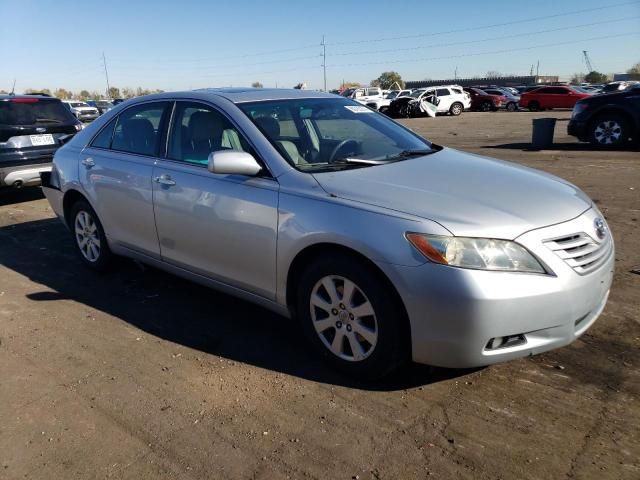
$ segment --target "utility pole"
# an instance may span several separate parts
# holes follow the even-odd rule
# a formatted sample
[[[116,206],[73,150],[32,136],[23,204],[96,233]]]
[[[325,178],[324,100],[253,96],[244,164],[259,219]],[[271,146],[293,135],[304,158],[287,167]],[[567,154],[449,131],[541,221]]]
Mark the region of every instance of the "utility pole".
[[[110,96],[110,87],[108,73],[106,59],[104,52],[103,50],[103,63],[105,72],[107,88],[107,98],[111,97]]]
[[[327,90],[326,69],[326,50],[325,37],[323,34],[322,39],[322,41],[321,46],[322,44],[323,65],[324,89],[325,93]]]
[[[454,70],[454,80],[457,80],[457,69],[458,71],[457,65]]]
[[[530,76],[533,76],[533,72],[534,66],[535,65],[531,64],[530,72]]]
[[[539,75],[539,60],[537,61],[536,72],[536,77],[540,76]]]

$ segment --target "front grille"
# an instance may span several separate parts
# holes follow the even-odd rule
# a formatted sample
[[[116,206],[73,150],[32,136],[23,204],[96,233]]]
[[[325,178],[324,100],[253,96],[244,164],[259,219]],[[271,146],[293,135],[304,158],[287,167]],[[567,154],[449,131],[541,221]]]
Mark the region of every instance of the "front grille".
[[[595,270],[607,260],[613,247],[613,243],[609,234],[602,242],[598,242],[584,232],[571,235],[550,239],[543,242],[546,246],[562,259],[579,274],[584,275],[589,273]]]

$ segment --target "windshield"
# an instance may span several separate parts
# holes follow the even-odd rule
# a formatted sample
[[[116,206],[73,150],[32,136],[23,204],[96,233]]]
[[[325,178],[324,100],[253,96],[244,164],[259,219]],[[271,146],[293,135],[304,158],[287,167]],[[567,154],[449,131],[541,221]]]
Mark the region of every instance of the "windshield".
[[[83,102],[72,102],[69,104],[73,107],[89,107],[89,105]]]
[[[415,90],[409,96],[414,98],[418,98],[426,91],[424,90]]]
[[[393,91],[389,93],[388,93],[385,98],[388,99],[392,99],[396,98],[399,94],[401,92],[397,91]]]
[[[104,108],[109,108],[114,106],[109,102],[103,101],[97,101],[99,102],[95,102],[97,106]]]
[[[299,170],[314,172],[375,165],[399,160],[413,156],[425,155],[433,151],[430,143],[397,124],[385,116],[353,101],[337,98],[311,98],[264,101],[238,104],[239,108],[248,116],[286,160]]]

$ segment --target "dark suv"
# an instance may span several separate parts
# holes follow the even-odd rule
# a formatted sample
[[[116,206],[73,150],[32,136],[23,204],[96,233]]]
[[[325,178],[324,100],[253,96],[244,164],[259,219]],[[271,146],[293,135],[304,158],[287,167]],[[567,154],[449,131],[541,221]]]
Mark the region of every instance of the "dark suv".
[[[575,104],[571,119],[568,125],[568,134],[576,137],[582,141],[588,141],[597,146],[610,147],[623,145],[631,140],[640,141],[640,85],[630,86],[625,90],[607,94],[596,95],[580,100]]]
[[[50,170],[53,155],[62,142],[82,129],[82,125],[66,107],[58,99],[45,96],[25,95],[0,95],[0,187],[5,186],[18,187],[40,183],[40,172]]]

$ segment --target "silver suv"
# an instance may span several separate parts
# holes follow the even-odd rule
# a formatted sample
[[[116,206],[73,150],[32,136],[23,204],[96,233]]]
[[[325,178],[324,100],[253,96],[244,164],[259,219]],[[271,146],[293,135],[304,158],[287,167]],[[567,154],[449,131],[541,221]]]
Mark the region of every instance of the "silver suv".
[[[55,212],[69,228],[81,261],[97,271],[107,268],[114,254],[128,256],[259,304],[299,321],[312,346],[338,368],[359,377],[380,377],[408,360],[448,367],[472,367],[531,355],[571,343],[591,326],[606,305],[614,264],[614,241],[600,212],[588,197],[569,182],[524,167],[437,146],[368,107],[334,95],[301,90],[225,89],[151,95],[128,101],[101,116],[56,153],[52,174],[43,176],[44,190]]]

